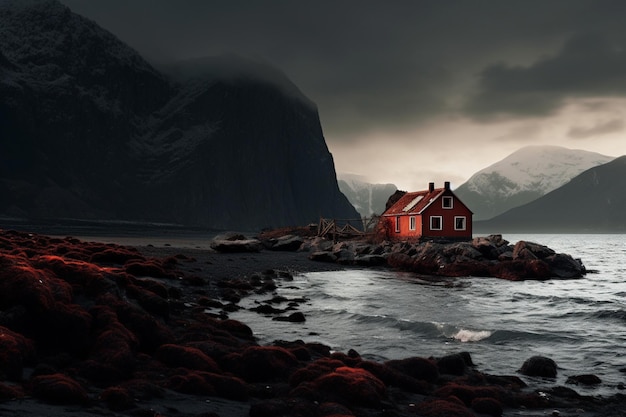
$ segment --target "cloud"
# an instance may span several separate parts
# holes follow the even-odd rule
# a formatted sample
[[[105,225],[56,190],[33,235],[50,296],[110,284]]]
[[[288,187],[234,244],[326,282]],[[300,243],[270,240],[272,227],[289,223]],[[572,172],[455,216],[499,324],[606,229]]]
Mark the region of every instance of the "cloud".
[[[604,122],[600,122],[590,127],[583,127],[581,126],[573,127],[568,131],[567,136],[574,139],[584,139],[595,136],[608,134],[623,131],[625,127],[624,119],[615,119],[607,121]]]
[[[484,69],[479,75],[478,92],[466,104],[465,111],[477,118],[495,118],[503,116],[540,116],[551,115],[563,105],[565,99],[579,97],[612,96],[626,95],[626,45],[609,39],[597,33],[587,33],[571,37],[555,55],[543,58],[528,66],[513,66],[502,63],[492,65]]]

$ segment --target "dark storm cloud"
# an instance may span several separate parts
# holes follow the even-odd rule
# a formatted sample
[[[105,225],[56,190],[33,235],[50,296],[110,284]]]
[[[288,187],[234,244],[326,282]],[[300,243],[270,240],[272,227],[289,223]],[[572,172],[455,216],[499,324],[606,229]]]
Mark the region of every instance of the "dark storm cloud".
[[[463,110],[474,116],[487,117],[502,113],[517,116],[545,114],[557,109],[565,97],[596,94],[622,94],[624,59],[617,36],[624,33],[625,2],[608,0],[505,1],[501,0],[434,0],[381,2],[372,0],[302,1],[280,0],[256,1],[228,0],[61,0],[76,12],[94,20],[157,64],[179,59],[233,53],[270,63],[286,73],[318,106],[326,133],[337,136],[357,136],[370,130],[411,127],[435,115],[459,110],[459,101],[467,102]],[[476,94],[468,99],[472,86]]]
[[[491,65],[480,74],[479,93],[468,103],[468,112],[478,116],[485,116],[502,114],[523,115],[546,115],[557,109],[566,98],[626,95],[626,42],[622,39],[610,40],[597,33],[573,36],[556,55],[542,59],[529,66],[512,66],[505,64]]]

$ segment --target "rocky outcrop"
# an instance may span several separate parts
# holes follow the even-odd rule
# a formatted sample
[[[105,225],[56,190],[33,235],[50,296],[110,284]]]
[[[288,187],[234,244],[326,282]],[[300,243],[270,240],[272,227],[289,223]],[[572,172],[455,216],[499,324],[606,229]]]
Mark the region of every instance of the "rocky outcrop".
[[[311,252],[309,256],[312,260],[345,264],[369,266],[378,266],[385,265],[398,269],[428,275],[454,277],[471,276],[494,277],[512,280],[534,279],[541,280],[553,278],[580,278],[587,272],[581,261],[566,254],[560,254],[543,245],[532,242],[521,241],[512,246],[500,235],[481,236],[467,242],[442,242],[428,241],[420,243],[401,242],[397,243],[385,242],[378,244],[369,244],[363,241],[346,241],[335,244],[327,240],[319,238],[311,240],[307,248]]]

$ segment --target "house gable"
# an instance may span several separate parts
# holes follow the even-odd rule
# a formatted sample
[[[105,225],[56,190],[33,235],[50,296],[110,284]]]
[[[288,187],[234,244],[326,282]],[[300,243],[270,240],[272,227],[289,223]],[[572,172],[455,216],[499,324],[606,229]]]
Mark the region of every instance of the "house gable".
[[[428,190],[406,193],[390,206],[383,214],[381,220],[386,238],[397,240],[428,238],[471,239],[472,235],[472,212],[451,190],[447,181],[443,188],[434,188],[434,183],[430,183]]]

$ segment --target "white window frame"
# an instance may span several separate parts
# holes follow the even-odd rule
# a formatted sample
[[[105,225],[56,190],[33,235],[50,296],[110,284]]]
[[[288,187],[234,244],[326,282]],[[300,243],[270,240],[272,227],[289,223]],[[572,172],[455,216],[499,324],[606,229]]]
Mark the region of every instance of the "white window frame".
[[[409,230],[411,231],[415,231],[416,229],[416,216],[410,216],[409,219]]]
[[[442,199],[442,208],[445,209],[453,209],[453,205],[454,198],[451,196],[443,196]],[[449,201],[449,205],[446,205],[446,201]]]
[[[443,216],[430,216],[430,230],[443,230]],[[435,218],[439,220],[439,227],[437,228],[435,228],[433,223]]]
[[[466,216],[455,216],[454,219],[454,230],[462,231],[467,230],[467,220]],[[462,220],[462,226],[461,228],[457,227],[457,222],[458,220]]]
[[[395,219],[395,231],[396,233],[400,233],[400,224],[401,224],[400,220],[400,216],[396,216]]]

